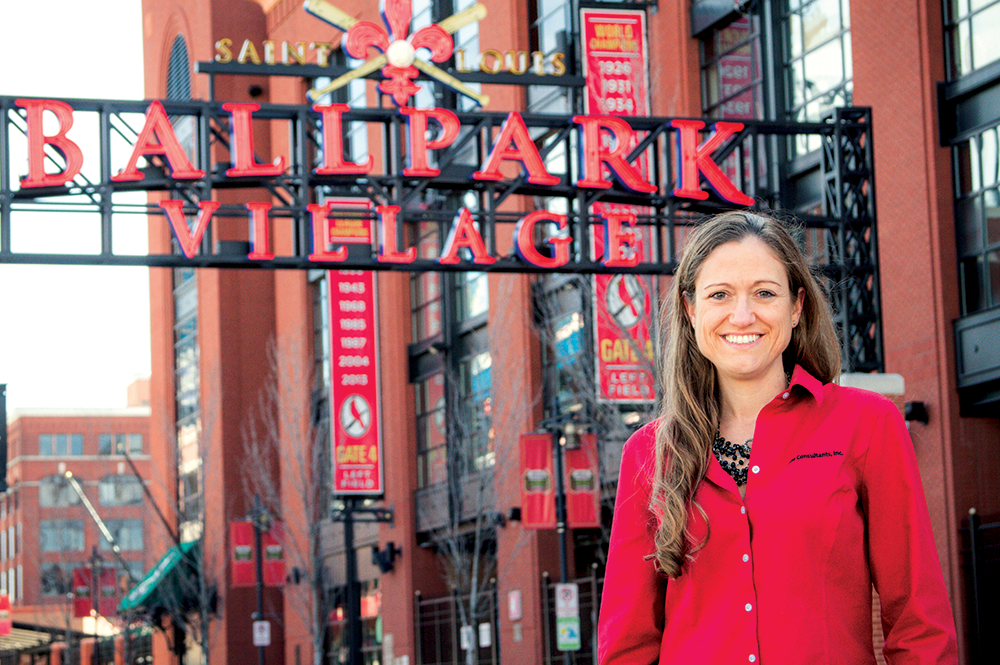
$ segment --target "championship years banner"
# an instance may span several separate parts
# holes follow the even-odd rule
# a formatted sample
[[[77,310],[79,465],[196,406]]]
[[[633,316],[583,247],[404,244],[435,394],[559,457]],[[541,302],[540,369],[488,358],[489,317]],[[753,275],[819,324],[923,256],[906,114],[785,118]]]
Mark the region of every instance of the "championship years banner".
[[[652,358],[653,303],[651,279],[647,276],[620,274],[593,276],[597,401],[602,402],[625,403],[653,403],[656,397]],[[586,81],[585,112],[621,116],[640,116],[649,114],[645,15],[644,11],[581,9],[581,17]],[[619,220],[622,226],[631,225],[633,237],[632,249],[645,261],[650,261],[652,244],[647,231],[635,225],[635,217],[642,209],[631,206],[598,202],[591,207],[591,214]],[[604,254],[605,240],[603,234],[593,233],[593,256],[596,260]],[[635,163],[644,179],[649,171],[648,158],[643,154]]]
[[[377,496],[384,493],[381,427],[376,283],[374,271],[338,270],[328,272],[331,380],[331,437],[333,465],[333,490],[335,495],[362,495]],[[349,244],[371,246],[373,236],[369,200],[341,199],[327,201],[325,206],[345,213],[327,217],[325,238],[321,239],[328,249]]]

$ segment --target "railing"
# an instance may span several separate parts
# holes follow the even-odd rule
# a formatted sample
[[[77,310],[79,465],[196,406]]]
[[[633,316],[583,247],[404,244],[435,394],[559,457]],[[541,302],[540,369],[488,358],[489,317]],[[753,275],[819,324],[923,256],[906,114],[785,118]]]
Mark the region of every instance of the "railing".
[[[1000,522],[983,523],[975,508],[969,510],[969,525],[962,530],[968,535],[967,548],[962,549],[967,558],[964,566],[966,573],[966,595],[968,614],[967,630],[970,665],[990,664],[1000,662],[1000,643],[995,628],[1000,620],[1000,604],[997,600],[997,593],[1000,589]]]
[[[468,608],[469,596],[456,594],[424,600],[418,592],[414,602],[417,649],[416,665],[463,665],[466,661],[466,650],[461,647],[471,641],[475,645],[476,653],[473,662],[477,665],[499,665],[496,592],[495,588],[486,590],[482,593],[484,597],[479,605],[482,609],[474,620],[471,633],[462,639],[459,603],[464,603]],[[486,624],[490,627],[485,631],[481,624]],[[487,644],[481,638],[488,638]]]
[[[570,580],[578,585],[578,595],[581,641],[581,648],[577,651],[557,651],[556,617],[556,601],[555,586],[558,582],[545,574],[542,581],[542,600],[543,604],[545,649],[543,665],[597,665],[597,620],[604,579],[597,576],[595,567],[591,576]]]

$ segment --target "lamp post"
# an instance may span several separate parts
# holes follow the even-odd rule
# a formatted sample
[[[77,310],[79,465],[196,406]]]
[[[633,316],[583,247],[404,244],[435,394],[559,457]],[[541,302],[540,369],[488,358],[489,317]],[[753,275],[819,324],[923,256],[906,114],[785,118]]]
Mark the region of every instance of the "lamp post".
[[[362,665],[363,625],[361,617],[360,585],[359,581],[354,536],[355,523],[363,523],[378,522],[393,523],[393,507],[385,508],[362,505],[358,497],[342,497],[343,507],[332,512],[331,518],[333,522],[344,523],[345,570],[346,578],[345,616],[347,621],[347,641],[348,665]]]
[[[98,626],[98,621],[101,615],[100,608],[101,580],[103,572],[103,557],[99,554],[97,546],[93,545],[92,552],[89,561],[91,572],[91,594],[92,608],[94,623],[94,641],[92,655],[92,661],[94,665],[100,665],[100,656],[99,652],[100,644],[100,640]]]
[[[557,402],[552,409],[553,416],[542,422],[541,426],[550,431],[553,437],[553,453],[554,459],[556,527],[559,551],[560,583],[565,584],[569,581],[567,535],[568,527],[567,502],[565,480],[565,449],[573,449],[579,446],[579,430],[576,420],[577,412],[561,413]],[[569,650],[563,650],[563,665],[571,665],[573,658]]]
[[[262,533],[269,531],[271,523],[271,516],[261,503],[259,495],[254,495],[254,504],[250,515],[254,528],[254,535],[256,586],[256,598],[257,608],[254,617],[254,621],[264,621],[263,596],[263,567],[262,544]],[[265,647],[261,644],[258,648],[258,665],[265,665]]]

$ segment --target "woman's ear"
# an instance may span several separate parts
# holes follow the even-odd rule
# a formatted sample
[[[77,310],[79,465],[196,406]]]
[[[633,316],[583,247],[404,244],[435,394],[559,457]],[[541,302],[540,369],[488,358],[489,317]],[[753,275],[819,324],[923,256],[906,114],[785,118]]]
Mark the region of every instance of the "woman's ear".
[[[690,323],[694,325],[695,314],[694,313],[693,297],[690,292],[684,291],[682,295],[683,304]]]
[[[793,320],[796,326],[801,319],[805,297],[805,287],[800,287],[797,294],[796,301],[793,307]]]

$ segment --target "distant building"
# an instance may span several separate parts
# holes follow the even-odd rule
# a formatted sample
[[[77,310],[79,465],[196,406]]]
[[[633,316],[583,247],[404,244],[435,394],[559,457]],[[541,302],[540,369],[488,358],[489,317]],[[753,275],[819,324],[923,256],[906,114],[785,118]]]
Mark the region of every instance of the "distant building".
[[[117,542],[129,573],[139,580],[155,561],[147,546],[151,529],[159,528],[154,513],[146,506],[142,482],[156,482],[150,478],[149,432],[150,406],[131,404],[124,408],[26,408],[13,410],[8,417],[7,491],[0,495],[0,592],[10,595],[15,620],[57,628],[80,627],[79,620],[72,621],[73,573],[78,568],[92,566],[95,551],[102,567],[115,569],[121,585],[127,584],[128,575],[65,475],[70,472],[79,482],[91,504]],[[148,393],[148,378],[131,384],[128,395]]]

